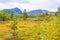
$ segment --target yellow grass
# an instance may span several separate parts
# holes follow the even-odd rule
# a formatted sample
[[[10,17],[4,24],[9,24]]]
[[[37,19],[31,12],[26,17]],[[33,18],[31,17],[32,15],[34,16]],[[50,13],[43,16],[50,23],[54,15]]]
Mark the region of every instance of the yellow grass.
[[[40,33],[43,38],[43,40],[55,40],[51,38],[55,35],[55,33],[57,30],[56,26],[57,18],[56,17],[54,18],[50,21],[47,21],[43,20],[45,21],[40,21],[28,20],[22,20],[18,21],[17,28],[18,26],[19,36],[23,36],[21,38],[25,40],[39,40],[38,37],[39,36],[38,33]],[[6,36],[8,33],[10,29],[10,24],[12,24],[11,20],[10,22],[6,22],[3,24],[0,23],[0,40],[3,40],[4,36]]]

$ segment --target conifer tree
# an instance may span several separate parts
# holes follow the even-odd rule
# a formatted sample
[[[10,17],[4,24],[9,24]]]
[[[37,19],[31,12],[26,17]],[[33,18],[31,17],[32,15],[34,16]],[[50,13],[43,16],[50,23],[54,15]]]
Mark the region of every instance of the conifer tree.
[[[23,14],[23,20],[26,20],[28,16],[26,10],[27,9],[24,9]]]

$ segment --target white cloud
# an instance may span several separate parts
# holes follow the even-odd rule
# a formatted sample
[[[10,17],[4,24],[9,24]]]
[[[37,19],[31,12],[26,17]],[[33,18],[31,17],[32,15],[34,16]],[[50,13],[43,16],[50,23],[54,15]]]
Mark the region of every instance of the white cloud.
[[[57,9],[60,5],[60,0],[35,0],[37,1],[33,0],[30,0],[30,3],[34,5],[38,6],[38,8],[42,9],[46,9],[52,11],[56,11]]]
[[[0,0],[0,3],[4,3],[15,2],[24,3],[28,3],[28,0]]]
[[[20,1],[16,0],[15,1],[13,0],[14,1],[11,0],[11,2],[2,3],[4,2],[1,3],[0,1],[0,9],[4,9],[13,8],[17,7],[21,9],[21,10],[26,9],[28,10],[26,11],[29,11],[37,9],[44,9],[52,11],[56,11],[57,9],[60,5],[60,0],[24,0],[26,1],[22,0],[18,0]],[[22,3],[21,4],[21,2],[22,2]],[[24,2],[25,2],[25,3],[24,4]],[[26,4],[26,2],[27,2],[27,3]]]

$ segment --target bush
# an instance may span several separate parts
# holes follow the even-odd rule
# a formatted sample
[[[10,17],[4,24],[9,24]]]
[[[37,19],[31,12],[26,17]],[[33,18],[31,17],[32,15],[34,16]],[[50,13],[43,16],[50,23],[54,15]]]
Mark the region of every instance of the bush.
[[[6,11],[0,11],[0,21],[5,21],[9,20],[8,15]]]

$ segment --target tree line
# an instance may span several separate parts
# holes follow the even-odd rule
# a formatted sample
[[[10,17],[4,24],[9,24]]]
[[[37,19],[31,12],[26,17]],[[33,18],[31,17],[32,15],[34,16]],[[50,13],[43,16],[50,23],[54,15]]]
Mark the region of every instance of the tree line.
[[[39,20],[40,17],[44,17],[51,16],[53,14],[48,14],[48,12],[47,12],[44,14],[39,14],[35,16],[28,16],[28,12],[27,14],[26,9],[24,9],[23,14],[22,16],[21,16],[17,14],[14,14],[12,11],[9,15],[6,10],[0,10],[0,21],[4,21],[11,20],[15,20],[19,18],[23,18],[21,19],[25,20],[30,17],[37,17]],[[60,7],[59,7],[57,12],[54,13],[55,16],[58,16],[60,13]]]

